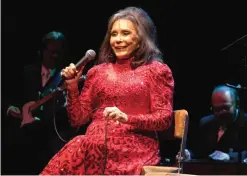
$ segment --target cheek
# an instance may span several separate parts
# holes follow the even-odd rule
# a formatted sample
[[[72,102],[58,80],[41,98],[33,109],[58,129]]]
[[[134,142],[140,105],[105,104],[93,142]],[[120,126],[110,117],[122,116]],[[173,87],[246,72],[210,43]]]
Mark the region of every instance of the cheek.
[[[110,44],[112,47],[114,43],[114,39],[112,38],[110,38]]]
[[[113,51],[114,49],[114,45],[111,41],[110,43],[110,46]]]
[[[137,47],[139,43],[138,37],[134,36],[131,38],[131,42],[134,48],[138,48]]]

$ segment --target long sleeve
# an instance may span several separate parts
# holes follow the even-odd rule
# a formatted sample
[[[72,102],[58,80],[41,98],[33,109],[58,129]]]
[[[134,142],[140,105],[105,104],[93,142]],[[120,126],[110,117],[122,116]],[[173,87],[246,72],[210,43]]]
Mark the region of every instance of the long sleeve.
[[[150,100],[151,102],[150,113],[148,114],[128,115],[129,123],[135,126],[140,129],[161,131],[170,127],[172,115],[173,107],[173,98],[174,86],[174,82],[171,70],[168,66],[164,64],[158,63],[157,65],[150,70]]]
[[[90,110],[92,110],[92,103],[91,105],[92,99],[92,88],[94,84],[95,73],[96,69],[92,68],[88,71],[87,77],[84,83],[84,85],[82,89],[80,95],[79,92],[78,87],[74,89],[67,92],[67,110],[71,126],[80,126],[86,124],[90,119]]]

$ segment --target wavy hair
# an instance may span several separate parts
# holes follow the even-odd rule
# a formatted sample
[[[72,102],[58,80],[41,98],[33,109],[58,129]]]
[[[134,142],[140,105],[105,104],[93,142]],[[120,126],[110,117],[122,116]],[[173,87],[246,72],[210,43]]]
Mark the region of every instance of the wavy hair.
[[[116,61],[116,57],[112,49],[110,44],[111,30],[114,23],[115,22],[120,19],[125,19],[129,20],[135,25],[137,32],[138,35],[140,39],[139,48],[135,51],[133,60],[132,60],[131,64],[132,68],[135,68],[141,65],[149,63],[149,61],[153,60],[157,60],[163,63],[162,54],[157,45],[157,40],[156,27],[153,22],[152,20],[147,13],[147,12],[140,8],[134,7],[128,7],[126,8],[118,11],[110,17],[110,18],[108,22],[108,27],[106,35],[102,44],[100,48],[99,55],[99,63],[109,63],[109,62],[113,63]]]

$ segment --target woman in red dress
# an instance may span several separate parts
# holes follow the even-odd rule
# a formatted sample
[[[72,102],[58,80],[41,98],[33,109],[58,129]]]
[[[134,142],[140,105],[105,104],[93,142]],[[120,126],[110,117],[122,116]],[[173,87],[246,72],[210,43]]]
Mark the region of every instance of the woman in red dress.
[[[49,174],[98,175],[115,175],[140,174],[141,170],[144,165],[156,165],[160,161],[158,141],[156,131],[161,131],[170,127],[173,107],[173,100],[174,82],[171,70],[166,64],[162,63],[162,55],[156,44],[156,30],[152,21],[148,15],[143,9],[134,7],[129,7],[119,11],[110,18],[108,26],[108,30],[100,50],[99,59],[100,63],[89,70],[82,90],[80,94],[78,88],[78,81],[82,71],[77,71],[74,63],[63,69],[61,73],[66,79],[67,97],[67,109],[72,126],[81,126],[91,121],[85,134],[77,136],[66,144],[50,161],[41,173],[43,175]]]

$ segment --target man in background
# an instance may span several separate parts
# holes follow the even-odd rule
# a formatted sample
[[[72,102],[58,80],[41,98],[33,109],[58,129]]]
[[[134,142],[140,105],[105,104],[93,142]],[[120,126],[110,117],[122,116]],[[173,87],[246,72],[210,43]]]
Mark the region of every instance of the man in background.
[[[219,85],[213,90],[211,99],[212,103],[212,114],[208,116],[203,117],[200,121],[199,130],[199,139],[195,141],[194,149],[190,150],[186,149],[185,152],[185,159],[190,160],[188,159],[199,158],[210,159],[220,161],[231,161],[242,162],[246,163],[247,153],[247,139],[245,135],[247,134],[247,114],[240,110],[239,101],[240,103],[238,92],[234,88],[224,85]]]
[[[22,95],[22,99],[10,105],[7,110],[7,114],[9,123],[5,123],[4,130],[4,144],[2,148],[3,158],[3,164],[2,168],[3,174],[38,174],[43,168],[55,153],[57,153],[71,136],[75,130],[69,126],[65,105],[66,107],[66,101],[63,90],[51,98],[38,105],[38,101],[44,100],[44,97],[48,96],[55,90],[61,79],[60,74],[60,70],[64,65],[64,58],[66,50],[66,41],[63,33],[55,31],[46,33],[42,40],[42,45],[38,53],[38,59],[36,63],[31,65],[25,66],[23,78],[23,89],[17,90]],[[31,106],[37,106],[34,110],[30,111]]]

